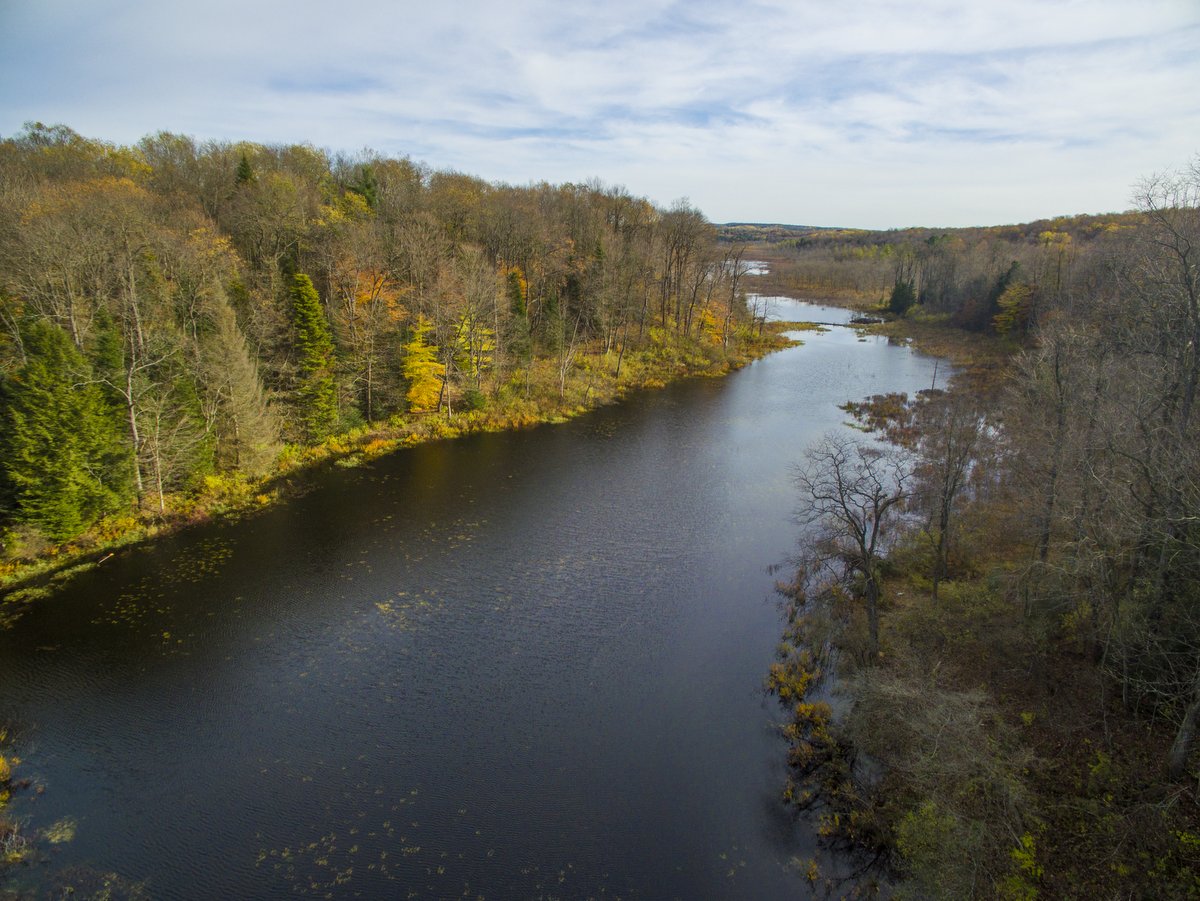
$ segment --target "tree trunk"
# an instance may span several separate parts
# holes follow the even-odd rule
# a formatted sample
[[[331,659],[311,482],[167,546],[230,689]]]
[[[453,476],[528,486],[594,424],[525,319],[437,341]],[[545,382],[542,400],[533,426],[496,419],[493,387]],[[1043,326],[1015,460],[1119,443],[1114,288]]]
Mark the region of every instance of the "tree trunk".
[[[619,380],[620,371],[628,339],[627,333],[628,329],[627,323],[622,330],[622,335],[618,358],[614,374],[614,379]]]
[[[367,358],[366,375],[366,417],[368,422],[374,422],[373,403],[373,354],[369,353]]]
[[[126,387],[125,396],[127,412],[127,418],[133,452],[132,457],[137,499],[140,506],[144,493],[144,486],[139,458],[141,451],[141,442],[137,422],[137,414],[134,400],[133,371],[130,367],[126,372]]]
[[[935,546],[935,558],[932,585],[932,601],[936,604],[938,600],[938,591],[940,582],[945,579],[948,572],[947,555],[948,557],[947,537],[950,515],[950,503],[949,492],[944,490],[942,495],[939,512],[938,534]]]
[[[1190,749],[1200,718],[1200,666],[1198,666],[1193,683],[1192,698],[1177,732],[1168,757],[1168,775],[1173,779],[1180,779],[1184,774]]]
[[[877,577],[873,574],[867,574],[865,590],[869,633],[869,652],[871,664],[878,660],[879,652],[879,619],[878,612],[879,588]]]
[[[1054,375],[1056,415],[1052,458],[1038,538],[1037,553],[1039,560],[1046,563],[1053,527],[1053,519],[1057,501],[1058,478],[1062,462],[1063,446],[1066,439],[1066,401],[1065,375],[1062,370],[1061,348],[1056,345],[1054,349]]]

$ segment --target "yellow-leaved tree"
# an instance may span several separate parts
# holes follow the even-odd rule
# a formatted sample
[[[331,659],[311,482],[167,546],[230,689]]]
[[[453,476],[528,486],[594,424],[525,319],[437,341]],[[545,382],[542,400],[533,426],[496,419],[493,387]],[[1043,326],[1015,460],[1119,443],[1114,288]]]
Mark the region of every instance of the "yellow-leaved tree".
[[[700,318],[701,334],[711,343],[715,345],[720,345],[724,343],[724,333],[721,325],[708,307],[706,305],[701,312]]]
[[[412,327],[411,338],[404,346],[403,374],[409,385],[406,397],[411,412],[426,412],[437,408],[441,397],[445,370],[444,364],[438,361],[438,347],[426,339],[433,325],[424,315],[419,315]]]
[[[476,390],[480,390],[482,373],[491,367],[495,348],[495,333],[481,317],[469,312],[459,318],[455,334],[456,350],[455,362],[458,369],[470,377]]]

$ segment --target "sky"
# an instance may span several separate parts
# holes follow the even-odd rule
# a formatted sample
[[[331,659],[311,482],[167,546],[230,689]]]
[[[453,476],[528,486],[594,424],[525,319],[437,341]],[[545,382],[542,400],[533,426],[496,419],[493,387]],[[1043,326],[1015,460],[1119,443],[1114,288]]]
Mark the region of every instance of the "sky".
[[[553,0],[339,0],[0,0],[0,137],[18,134],[25,122],[62,123],[89,137],[127,144],[162,130],[216,140],[311,144],[335,152],[376,151],[511,184],[600,180],[665,205],[685,197],[715,222],[742,221],[875,228],[1004,224],[1063,214],[1127,210],[1138,179],[1191,164],[1200,152],[1200,0],[788,0],[749,2],[694,0]]]

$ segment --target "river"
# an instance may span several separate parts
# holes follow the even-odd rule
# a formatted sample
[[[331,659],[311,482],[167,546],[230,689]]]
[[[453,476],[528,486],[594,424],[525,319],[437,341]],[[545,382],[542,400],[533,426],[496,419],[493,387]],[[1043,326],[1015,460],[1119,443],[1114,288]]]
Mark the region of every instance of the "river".
[[[404,450],[360,468],[321,471],[309,493],[240,521],[205,525],[123,554],[82,575],[0,634],[0,720],[10,721],[26,774],[45,791],[25,791],[14,803],[33,829],[69,816],[78,822],[74,840],[49,848],[50,862],[23,871],[28,880],[65,866],[86,866],[145,881],[154,898],[384,897],[767,898],[803,894],[803,879],[791,861],[813,853],[812,831],[780,801],[786,746],[776,728],[783,711],[761,689],[782,625],[767,567],[784,561],[798,539],[790,472],[807,444],[844,422],[838,403],[885,391],[914,391],[931,383],[933,359],[836,327],[721,379],[694,379],[637,395],[563,425],[471,437]],[[846,321],[847,310],[775,306],[779,317]]]

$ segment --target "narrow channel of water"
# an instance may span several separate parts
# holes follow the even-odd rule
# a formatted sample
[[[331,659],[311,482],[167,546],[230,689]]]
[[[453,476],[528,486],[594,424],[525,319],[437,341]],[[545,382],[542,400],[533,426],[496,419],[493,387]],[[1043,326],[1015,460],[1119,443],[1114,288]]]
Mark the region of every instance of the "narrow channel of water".
[[[786,748],[775,727],[782,711],[760,688],[782,627],[767,566],[784,561],[797,539],[790,472],[806,445],[845,419],[836,405],[874,393],[928,386],[934,361],[842,328],[814,335],[723,380],[693,380],[641,395],[560,426],[474,437],[402,451],[359,470],[330,469],[307,495],[241,522],[204,526],[110,560],[0,634],[0,719],[13,722],[25,764],[46,790],[17,802],[33,828],[70,816],[79,822],[75,841],[53,847],[51,866],[85,865],[147,882],[154,898],[378,897],[769,898],[803,893],[803,879],[788,862],[811,851],[813,839],[780,803]],[[834,321],[809,308],[801,318]]]

